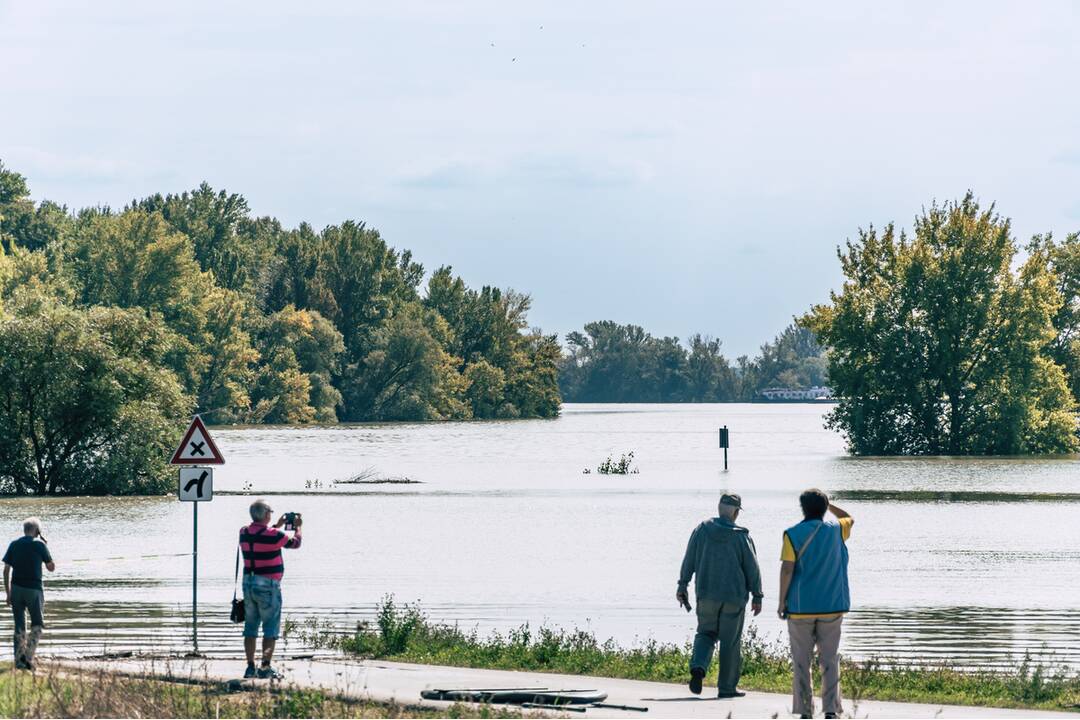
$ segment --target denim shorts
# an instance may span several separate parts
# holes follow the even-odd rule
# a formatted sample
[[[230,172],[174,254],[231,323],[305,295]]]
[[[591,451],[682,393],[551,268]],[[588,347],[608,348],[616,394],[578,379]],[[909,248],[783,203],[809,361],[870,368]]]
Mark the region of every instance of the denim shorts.
[[[243,590],[245,609],[244,638],[257,638],[260,622],[262,625],[263,637],[267,639],[275,639],[279,637],[281,620],[282,600],[280,582],[263,576],[255,575],[245,575],[243,581]]]

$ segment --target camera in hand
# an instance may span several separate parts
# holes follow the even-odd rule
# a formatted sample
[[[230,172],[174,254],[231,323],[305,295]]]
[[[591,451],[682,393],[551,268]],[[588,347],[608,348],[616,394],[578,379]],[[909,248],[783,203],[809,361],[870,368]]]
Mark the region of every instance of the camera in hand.
[[[300,516],[300,513],[293,512],[289,512],[284,514],[285,520],[285,529],[291,531],[295,530],[295,523],[296,519]]]

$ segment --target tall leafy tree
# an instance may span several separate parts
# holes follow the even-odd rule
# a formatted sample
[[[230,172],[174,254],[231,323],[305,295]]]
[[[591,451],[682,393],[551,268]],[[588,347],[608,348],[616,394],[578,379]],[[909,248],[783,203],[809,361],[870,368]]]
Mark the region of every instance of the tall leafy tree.
[[[337,409],[343,402],[341,393],[333,384],[333,377],[339,373],[340,357],[344,351],[342,336],[330,322],[315,311],[299,310],[290,305],[261,321],[257,336],[259,349],[263,359],[253,393],[252,421],[281,423],[332,422],[337,421]]]
[[[51,248],[63,240],[70,231],[73,222],[66,207],[47,200],[35,205],[30,196],[29,187],[23,175],[7,169],[0,160],[0,249],[10,250],[15,247],[31,250]]]
[[[346,347],[356,360],[368,352],[371,338],[401,305],[418,299],[416,288],[423,275],[423,268],[412,261],[410,252],[398,253],[387,245],[376,230],[368,228],[364,223],[349,222],[328,227],[321,234],[313,277],[306,291],[310,297],[308,306],[333,321],[343,336]]]
[[[204,271],[212,272],[217,285],[235,291],[254,292],[260,277],[260,268],[271,258],[274,227],[250,220],[248,203],[240,194],[216,191],[205,182],[193,191],[164,195],[157,194],[132,204],[132,208],[149,213],[159,213],[172,229],[191,240],[195,259]]]
[[[870,228],[838,253],[846,281],[828,304],[814,307],[801,321],[829,348],[829,378],[841,400],[827,422],[845,433],[851,451],[857,454],[992,454],[1072,451],[1076,446],[1075,422],[1064,372],[1044,351],[1055,335],[1052,319],[1063,303],[1043,255],[1033,255],[1014,273],[1011,266],[1016,250],[1008,220],[981,208],[970,192],[961,201],[932,206],[916,219],[913,238],[888,225],[882,233]]]
[[[215,285],[212,274],[200,270],[188,237],[172,229],[159,214],[132,209],[121,214],[93,213],[82,218],[73,236],[68,263],[82,304],[137,308],[160,315],[169,329],[179,336],[168,353],[168,361],[196,397],[197,409],[215,423],[243,420],[250,404],[248,393],[258,356],[246,328],[251,307],[241,294]]]
[[[6,429],[0,436],[0,489],[16,494],[122,494],[161,493],[175,481],[166,461],[177,431],[191,407],[176,376],[163,362],[172,336],[158,320],[141,311],[99,307],[80,311],[33,292],[21,292],[0,316],[0,421]]]
[[[694,402],[726,402],[735,399],[735,379],[733,371],[728,361],[721,353],[721,341],[698,333],[690,337],[686,367],[688,399]]]
[[[454,276],[449,266],[442,266],[434,272],[428,282],[424,305],[434,311],[444,321],[445,331],[436,326],[432,328],[450,354],[457,359],[459,371],[464,375],[468,388],[466,395],[473,416],[479,418],[502,417],[549,417],[559,414],[558,366],[561,354],[555,336],[546,336],[539,330],[527,331],[527,316],[531,303],[529,295],[484,285],[479,291],[468,288],[462,279]]]
[[[467,383],[459,372],[457,359],[447,353],[429,329],[429,325],[445,322],[418,303],[409,303],[369,336],[368,350],[348,371],[344,394],[346,419],[355,420],[437,420],[469,417],[469,409],[463,398]]]
[[[1029,254],[1041,256],[1052,271],[1056,288],[1062,299],[1061,306],[1052,318],[1056,336],[1049,344],[1047,349],[1049,357],[1064,368],[1073,397],[1080,403],[1080,233],[1073,233],[1066,236],[1063,242],[1056,240],[1049,234],[1035,236],[1028,247]]]

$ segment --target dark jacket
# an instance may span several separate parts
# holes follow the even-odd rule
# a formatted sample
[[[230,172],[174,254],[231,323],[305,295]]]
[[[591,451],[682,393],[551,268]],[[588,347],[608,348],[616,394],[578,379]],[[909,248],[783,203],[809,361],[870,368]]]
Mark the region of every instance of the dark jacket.
[[[692,532],[681,567],[678,585],[679,591],[686,591],[691,576],[695,576],[695,593],[697,598],[721,602],[746,603],[749,594],[758,602],[763,597],[760,572],[755,547],[747,529],[736,525],[728,518],[716,517],[702,523]]]

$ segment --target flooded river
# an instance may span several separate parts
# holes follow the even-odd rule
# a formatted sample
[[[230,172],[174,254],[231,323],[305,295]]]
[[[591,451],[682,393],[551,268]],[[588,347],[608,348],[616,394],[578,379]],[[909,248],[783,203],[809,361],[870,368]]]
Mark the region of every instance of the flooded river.
[[[824,408],[811,405],[568,405],[558,420],[475,423],[212,429],[228,464],[214,471],[216,491],[266,493],[276,512],[301,511],[305,518],[304,546],[286,554],[285,615],[297,621],[316,616],[345,628],[370,617],[381,596],[419,602],[433,618],[487,630],[529,624],[584,628],[627,644],[650,638],[681,643],[691,638],[693,622],[673,601],[678,568],[690,529],[712,513],[723,487],[742,493],[745,509],[740,521],[752,530],[765,576],[766,610],[755,622],[765,636],[780,637],[782,625],[775,615],[781,531],[799,519],[797,492],[810,485],[824,488],[858,519],[850,544],[853,611],[845,622],[844,652],[921,663],[945,660],[973,668],[1013,664],[1026,653],[1080,668],[1080,459],[856,459],[844,457],[842,437],[821,428]],[[3,519],[12,538],[26,515],[42,516],[59,571],[48,578],[46,652],[83,653],[137,649],[180,650],[190,647],[192,507],[173,498],[0,499]],[[235,653],[240,632],[228,622],[237,529],[245,522],[250,496],[220,495],[199,510],[200,636],[203,651]],[[639,474],[600,476],[594,470],[605,457],[633,450]],[[411,479],[418,484],[378,485],[333,484],[360,474]],[[723,472],[716,428],[731,428],[730,471]],[[304,649],[294,637],[286,651]]]

